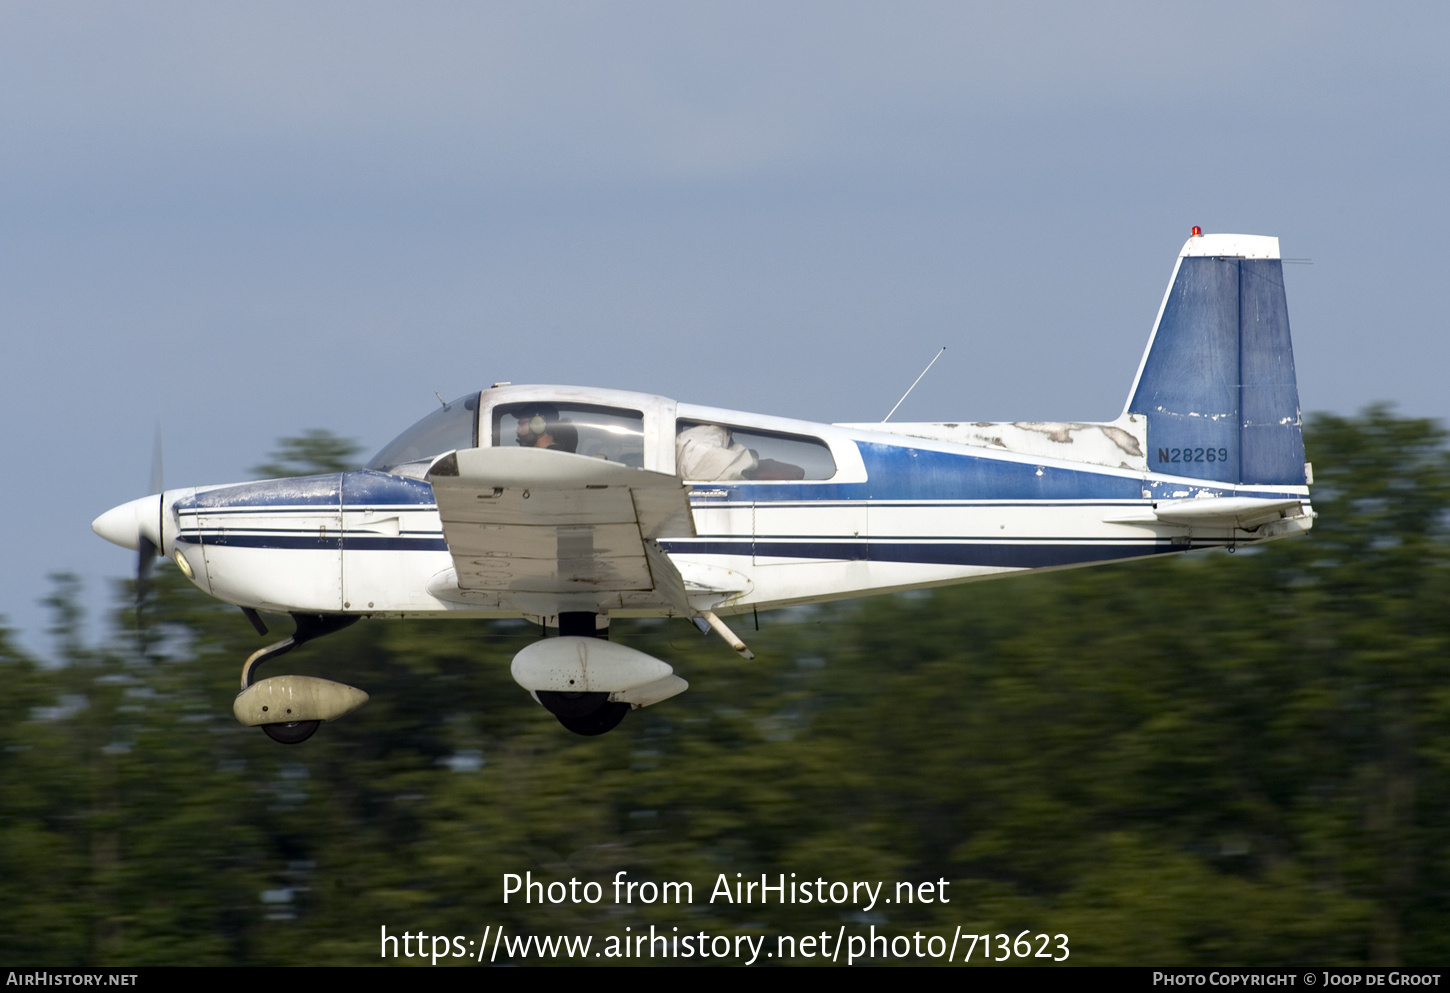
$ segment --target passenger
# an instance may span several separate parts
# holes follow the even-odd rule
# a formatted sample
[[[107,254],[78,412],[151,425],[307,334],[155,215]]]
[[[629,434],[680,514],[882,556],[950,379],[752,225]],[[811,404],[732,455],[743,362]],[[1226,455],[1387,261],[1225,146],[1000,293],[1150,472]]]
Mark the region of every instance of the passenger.
[[[730,431],[721,425],[699,424],[679,432],[677,436],[677,472],[681,478],[689,480],[712,481],[750,478],[757,465],[757,460],[753,453],[740,444],[732,442]]]

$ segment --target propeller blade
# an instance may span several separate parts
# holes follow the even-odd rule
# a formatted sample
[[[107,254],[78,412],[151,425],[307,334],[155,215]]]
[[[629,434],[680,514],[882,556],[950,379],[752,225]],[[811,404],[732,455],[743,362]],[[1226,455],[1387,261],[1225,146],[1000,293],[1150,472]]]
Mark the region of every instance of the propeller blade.
[[[144,532],[138,529],[138,554],[136,572],[136,609],[138,630],[142,624],[142,610],[149,583],[149,578],[156,556],[160,553],[160,549]],[[149,493],[160,494],[164,492],[163,477],[162,439],[160,421],[158,417],[155,429]],[[158,536],[160,533],[160,525],[158,521]]]
[[[154,494],[163,492],[163,469],[161,425],[158,418],[155,430],[150,488],[149,493]]]
[[[155,558],[158,553],[157,547],[146,535],[139,535],[135,590],[136,590],[136,601],[137,625],[141,625],[143,605],[149,584],[149,577]]]

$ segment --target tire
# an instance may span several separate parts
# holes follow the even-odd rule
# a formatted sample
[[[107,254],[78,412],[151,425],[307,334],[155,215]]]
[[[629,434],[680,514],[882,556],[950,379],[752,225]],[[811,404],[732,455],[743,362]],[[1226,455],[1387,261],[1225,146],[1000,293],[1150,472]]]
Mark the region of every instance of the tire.
[[[262,729],[272,740],[285,744],[298,744],[310,738],[317,730],[321,722],[316,720],[298,722],[267,724],[260,725]]]
[[[539,703],[558,718],[582,718],[592,714],[608,703],[608,694],[601,692],[563,692],[538,690],[536,693]]]
[[[630,704],[619,702],[606,702],[590,714],[579,717],[568,717],[556,714],[556,717],[565,728],[576,734],[584,736],[598,736],[613,730],[631,710]]]

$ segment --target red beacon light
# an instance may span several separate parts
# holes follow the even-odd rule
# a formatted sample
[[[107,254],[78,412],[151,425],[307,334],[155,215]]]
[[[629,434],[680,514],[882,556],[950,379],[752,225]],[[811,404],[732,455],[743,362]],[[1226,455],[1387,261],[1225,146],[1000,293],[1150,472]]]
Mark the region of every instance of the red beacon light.
[[[1202,236],[1202,229],[1198,226],[1193,226],[1191,230],[1191,237],[1198,237]]]

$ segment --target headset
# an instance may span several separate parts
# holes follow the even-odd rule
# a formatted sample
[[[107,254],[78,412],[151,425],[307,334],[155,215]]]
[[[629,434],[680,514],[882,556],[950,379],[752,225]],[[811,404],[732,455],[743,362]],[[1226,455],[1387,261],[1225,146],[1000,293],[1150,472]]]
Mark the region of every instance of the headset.
[[[531,407],[525,406],[515,414],[520,427],[526,430],[535,439],[550,433],[552,425],[558,420],[559,415],[553,405],[540,405],[532,408],[532,415],[525,418],[525,414],[530,411]]]

